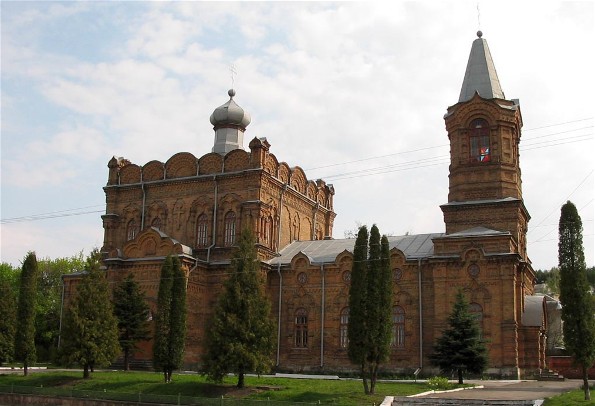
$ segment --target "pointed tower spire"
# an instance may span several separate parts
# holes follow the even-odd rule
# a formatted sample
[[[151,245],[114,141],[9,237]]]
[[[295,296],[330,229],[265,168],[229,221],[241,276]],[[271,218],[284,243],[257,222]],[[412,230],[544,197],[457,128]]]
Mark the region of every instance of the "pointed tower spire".
[[[496,98],[505,99],[490,52],[486,39],[482,39],[482,32],[478,30],[477,34],[478,38],[474,40],[471,50],[459,98],[459,102],[469,101],[477,91],[481,97],[488,99]]]

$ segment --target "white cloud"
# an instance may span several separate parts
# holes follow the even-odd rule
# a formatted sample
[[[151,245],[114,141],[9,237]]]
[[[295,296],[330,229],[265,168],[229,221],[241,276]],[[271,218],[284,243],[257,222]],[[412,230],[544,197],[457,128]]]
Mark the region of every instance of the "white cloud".
[[[59,171],[65,181],[81,175],[74,170],[84,159],[99,162],[93,179],[105,179],[105,164],[112,155],[124,156],[141,165],[152,159],[165,161],[176,152],[189,151],[198,156],[211,151],[214,133],[208,119],[213,109],[227,101],[226,90],[231,84],[229,65],[234,62],[238,70],[235,100],[252,114],[245,144],[254,136],[267,137],[277,158],[304,169],[448,144],[442,116],[448,106],[456,103],[477,21],[476,3],[464,2],[429,3],[411,2],[269,3],[156,2],[108,6],[60,7],[44,14],[32,4],[15,18],[35,27],[31,41],[19,41],[25,23],[3,27],[2,80],[25,79],[37,95],[41,93],[57,115],[34,142],[25,142],[15,160],[3,158],[3,183],[40,187],[53,184],[47,173]],[[547,2],[538,6],[522,3],[493,2],[480,4],[482,29],[488,41],[506,96],[520,99],[526,129],[593,116],[592,89],[593,54],[584,50],[592,48],[593,21],[583,3]],[[368,223],[377,222],[382,231],[394,233],[440,232],[445,230],[439,205],[447,201],[448,169],[445,164],[337,181],[335,237],[343,237],[343,229],[352,229],[356,220]],[[532,150],[523,147],[534,133],[527,131],[520,146],[526,204],[536,225],[562,202],[592,167],[593,140]],[[98,26],[97,53],[93,59],[66,49],[60,51],[39,48],[36,36],[42,36],[52,20],[68,24],[67,13],[78,13],[84,19],[97,12],[99,19],[109,19],[117,29],[107,41]],[[306,175],[312,178],[448,155],[447,147],[308,171]],[[555,266],[555,242],[537,241],[528,249],[537,268]],[[585,205],[593,193],[592,181],[572,196]],[[15,95],[3,90],[2,103],[16,109]],[[540,226],[536,232],[552,233],[552,226]],[[10,141],[3,140],[12,151],[17,147]],[[368,196],[379,196],[379,200],[371,204]],[[587,257],[593,262],[592,243]],[[90,185],[100,191],[102,184]],[[111,44],[110,52],[100,52]]]
[[[78,126],[59,132],[47,141],[40,139],[31,142],[23,146],[16,155],[3,158],[3,185],[30,189],[42,186],[50,187],[64,183],[80,175],[80,159],[89,162],[101,162],[105,157],[108,151],[103,134],[96,129],[82,126]]]

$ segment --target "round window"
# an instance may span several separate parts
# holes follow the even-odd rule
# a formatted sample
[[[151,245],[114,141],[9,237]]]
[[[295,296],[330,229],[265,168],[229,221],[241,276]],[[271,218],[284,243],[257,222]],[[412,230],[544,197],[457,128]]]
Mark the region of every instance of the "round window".
[[[470,276],[475,277],[479,274],[480,270],[479,266],[476,264],[470,264],[468,268],[468,272]]]
[[[298,274],[297,278],[299,283],[304,284],[307,282],[307,274],[304,272],[302,272]]]

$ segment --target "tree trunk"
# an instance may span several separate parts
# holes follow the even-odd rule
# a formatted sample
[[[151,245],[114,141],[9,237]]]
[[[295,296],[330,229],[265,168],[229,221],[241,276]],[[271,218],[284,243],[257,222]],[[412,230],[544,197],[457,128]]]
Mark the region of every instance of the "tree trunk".
[[[373,368],[370,368],[370,389],[369,394],[371,395],[375,394],[375,387],[377,379],[378,364],[377,366],[376,364]]]
[[[172,379],[173,369],[168,369],[167,374],[167,383],[171,383],[172,381]]]
[[[90,377],[89,364],[85,363],[87,364],[84,364],[83,378],[85,379],[89,379]]]
[[[245,387],[245,381],[244,372],[240,372],[238,376],[238,379],[237,388],[241,388],[240,389]]]
[[[584,393],[584,397],[586,401],[591,400],[589,385],[588,378],[588,367],[584,364],[582,365],[583,379]]]
[[[462,368],[458,368],[458,382],[461,386],[463,383],[463,372]]]
[[[28,364],[26,360],[25,360],[23,364],[23,368],[24,376],[28,376]]]
[[[365,364],[363,361],[361,367],[362,380],[364,388],[364,392],[366,395],[370,394],[368,386],[367,375],[366,376]]]
[[[166,369],[164,369],[163,372],[164,379],[164,383],[168,383],[168,375]]]

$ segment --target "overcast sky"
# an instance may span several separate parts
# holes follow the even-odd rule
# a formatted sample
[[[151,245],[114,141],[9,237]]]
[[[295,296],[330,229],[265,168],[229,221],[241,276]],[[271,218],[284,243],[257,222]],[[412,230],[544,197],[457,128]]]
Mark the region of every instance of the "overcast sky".
[[[448,140],[442,115],[458,98],[471,45],[479,26],[487,40],[506,98],[519,98],[524,124],[520,147],[524,200],[531,217],[527,247],[535,270],[557,266],[557,224],[562,203],[573,200],[582,218],[587,266],[593,266],[594,169],[593,138],[594,2],[479,1],[479,23],[477,2],[454,1],[433,2],[216,2],[1,2],[1,261],[18,265],[30,249],[40,257],[70,256],[103,245],[102,213],[106,210],[103,188],[107,181],[107,163],[114,154],[141,165],[155,159],[164,162],[176,152],[187,151],[199,157],[211,151],[215,134],[208,119],[214,109],[228,100],[227,91],[232,85],[230,66],[235,65],[236,102],[253,117],[245,135],[245,147],[253,137],[267,137],[278,160],[304,169],[308,179],[322,178],[335,186],[335,239],[360,224],[377,224],[381,232],[394,235],[445,232],[440,205],[448,201]]]

